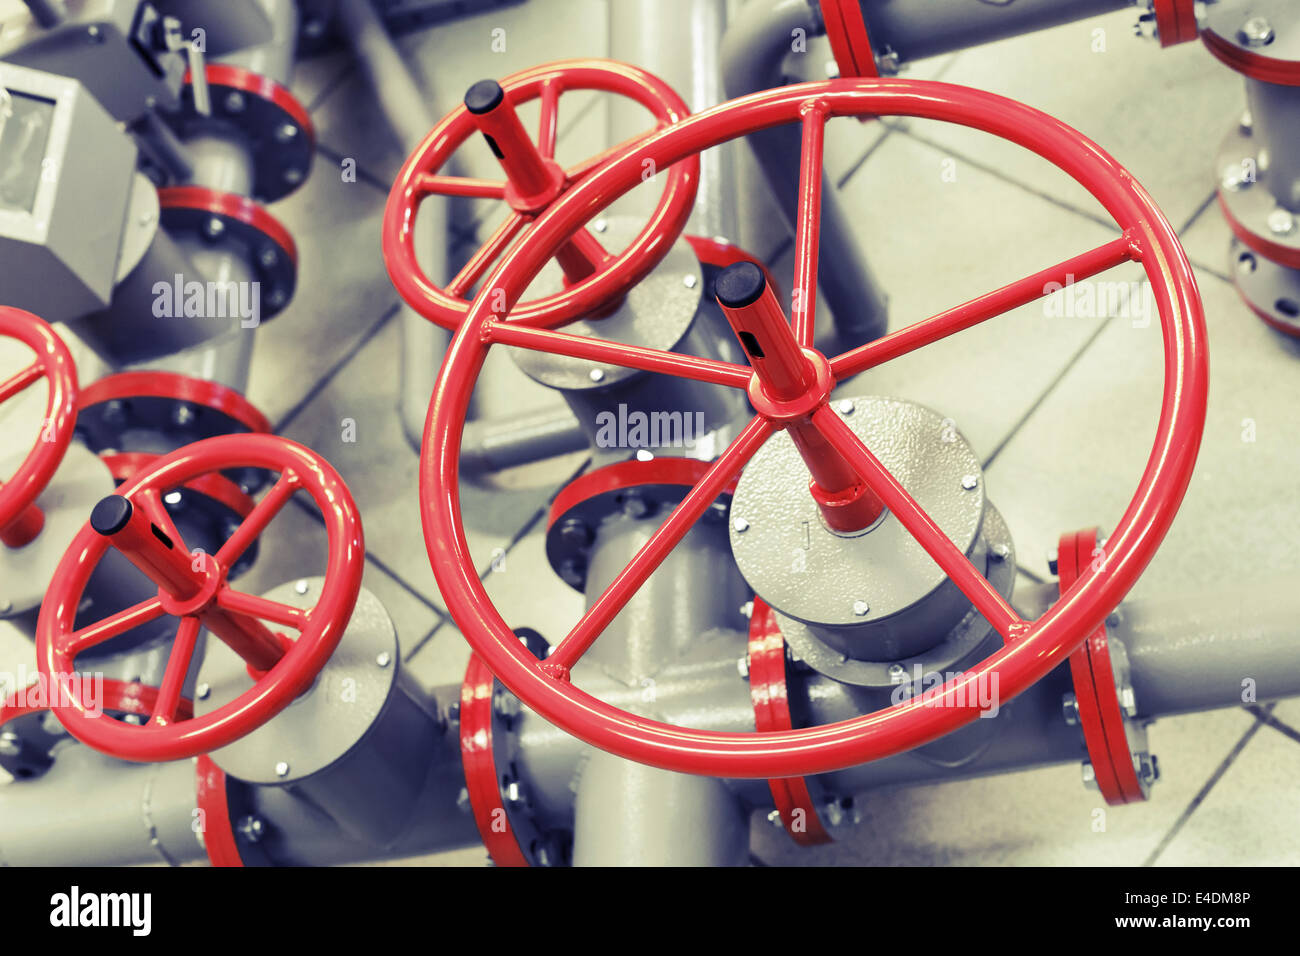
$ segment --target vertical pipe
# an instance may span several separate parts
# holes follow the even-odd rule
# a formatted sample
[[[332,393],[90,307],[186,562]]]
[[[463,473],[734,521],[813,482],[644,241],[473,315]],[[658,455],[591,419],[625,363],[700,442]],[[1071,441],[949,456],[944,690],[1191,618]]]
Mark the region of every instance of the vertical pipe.
[[[602,752],[595,752],[582,771],[575,802],[574,866],[738,866],[748,863],[749,831],[747,817],[735,795],[718,779],[674,773],[639,764]]]
[[[844,347],[865,342],[885,334],[888,320],[886,304],[833,189],[823,193],[819,246],[822,265],[818,279]],[[808,0],[751,0],[728,29],[722,44],[722,69],[727,96],[734,98],[782,84],[782,65],[797,29],[811,35],[820,31],[820,24]],[[749,135],[747,139],[791,228],[797,224],[798,198],[795,186],[800,180],[801,130],[796,126],[782,126]]]
[[[1300,88],[1269,83],[1247,77],[1245,83],[1251,118],[1252,138],[1259,143],[1259,160],[1261,171],[1267,171],[1261,179],[1279,204],[1294,213],[1300,213]]]
[[[725,100],[718,54],[726,24],[726,0],[618,0],[609,4],[609,58],[639,65],[660,77],[682,96],[694,114]],[[687,231],[694,234],[737,240],[738,234],[736,211],[734,144],[725,144],[701,155],[700,183]],[[646,112],[612,98],[609,109],[610,143],[621,142],[648,129]],[[650,190],[637,190],[627,200],[640,202],[635,213],[648,216],[656,198]]]
[[[413,151],[435,122],[427,107],[432,98],[421,90],[367,0],[339,0],[338,13],[342,30],[366,75],[378,105],[406,152]],[[400,317],[403,340],[400,412],[404,431],[411,445],[420,448],[425,414],[436,376],[449,340],[449,333],[420,316],[415,310],[403,304]],[[430,201],[423,204],[416,222],[414,241],[417,260],[427,275],[437,284],[445,284],[450,278],[447,257],[448,216],[446,202]]]

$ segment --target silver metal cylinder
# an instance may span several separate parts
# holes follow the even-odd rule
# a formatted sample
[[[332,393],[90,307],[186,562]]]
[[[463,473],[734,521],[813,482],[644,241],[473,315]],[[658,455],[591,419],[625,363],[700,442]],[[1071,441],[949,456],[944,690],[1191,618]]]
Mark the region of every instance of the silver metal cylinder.
[[[736,798],[720,780],[659,770],[599,752],[584,765],[575,800],[574,866],[740,866],[748,862],[749,833],[747,815]]]
[[[523,414],[509,419],[475,420],[467,423],[462,437],[460,462],[462,470],[468,473],[490,472],[587,448],[590,440],[570,408],[562,407]]]
[[[726,530],[721,519],[709,516],[697,523],[678,547],[674,548],[585,655],[614,676],[636,683],[651,677],[689,652],[715,630],[738,624],[739,608],[748,598],[749,591],[731,559]],[[634,517],[622,514],[606,520],[597,531],[587,574],[586,597],[590,607],[654,533],[665,515],[661,513]],[[639,502],[630,490],[627,507],[636,508]]]
[[[1300,88],[1263,82],[1247,77],[1245,83],[1251,119],[1251,137],[1257,143],[1260,180],[1272,194],[1278,203],[1293,212],[1300,212]]]
[[[620,0],[609,5],[609,58],[635,64],[659,76],[681,95],[694,114],[724,101],[718,55],[726,25],[726,0]],[[727,144],[702,153],[699,190],[686,231],[710,237],[738,238],[736,211],[734,144]],[[609,143],[619,143],[648,129],[646,112],[622,102],[611,102]],[[628,198],[643,197],[638,213],[648,215],[656,197],[649,190],[639,189]]]
[[[14,866],[140,865],[201,860],[205,855],[192,827],[195,821],[195,770],[191,761],[146,765],[125,763],[103,755],[87,747],[71,742],[59,748],[53,765],[41,778],[0,787],[0,864]]]
[[[920,59],[1037,31],[1132,6],[1134,0],[1015,0],[1011,2],[988,2],[984,0],[865,0],[862,4],[864,21],[877,55],[889,50],[897,54],[900,62]]]

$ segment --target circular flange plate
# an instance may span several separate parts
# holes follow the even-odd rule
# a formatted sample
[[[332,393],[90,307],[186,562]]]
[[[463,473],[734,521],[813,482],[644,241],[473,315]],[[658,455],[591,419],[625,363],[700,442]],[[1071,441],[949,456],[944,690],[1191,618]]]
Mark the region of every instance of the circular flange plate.
[[[1221,179],[1217,197],[1225,217],[1237,238],[1263,257],[1291,268],[1300,268],[1300,217],[1280,206],[1268,186],[1268,162],[1261,157],[1259,144],[1254,140],[1250,126],[1238,122],[1230,132],[1219,150],[1216,168]]]
[[[229,136],[248,144],[254,164],[253,193],[258,202],[272,202],[293,192],[309,174],[315,146],[315,133],[308,112],[288,90],[268,78],[236,66],[225,64],[209,64],[206,71],[212,108],[210,117],[196,113],[189,73],[181,97],[181,109],[171,120],[182,138],[216,134]]]
[[[708,463],[696,459],[676,457],[658,457],[648,460],[626,460],[590,471],[566,485],[556,497],[551,507],[546,538],[546,555],[553,569],[570,586],[581,592],[585,587],[588,555],[597,528],[610,515],[634,509],[638,517],[646,517],[676,506],[689,491],[707,473]],[[726,501],[732,490],[728,487],[709,513],[720,516],[725,513]]]
[[[948,582],[947,576],[892,513],[887,512],[867,531],[851,537],[830,531],[808,489],[808,472],[790,436],[781,432],[766,443],[746,467],[738,483],[731,508],[730,541],[740,571],[753,590],[781,614],[809,624],[831,627],[849,627],[883,621],[917,604]],[[950,421],[917,404],[878,397],[852,398],[853,410],[844,419],[961,552],[971,554],[985,512],[985,492],[979,459]]]
[[[1300,337],[1300,271],[1277,264],[1249,249],[1240,240],[1232,239],[1229,250],[1229,266],[1236,287],[1243,300],[1260,319],[1276,330],[1294,337]]]
[[[1201,35],[1206,47],[1219,59],[1231,68],[1255,79],[1282,85],[1300,85],[1300,12],[1292,0],[1250,0],[1250,3],[1222,2],[1207,5],[1204,26]]]
[[[242,257],[256,276],[261,294],[261,321],[269,320],[287,307],[295,292],[297,276],[297,248],[288,230],[260,205],[242,196],[194,186],[174,186],[158,190],[162,223],[172,234],[193,234],[200,241]]]
[[[701,264],[688,240],[679,238],[653,272],[631,289],[616,310],[603,318],[576,321],[563,327],[564,333],[670,351],[688,334],[700,305],[704,287]],[[551,388],[578,391],[602,389],[645,373],[634,369],[530,350],[512,348],[508,351],[521,370],[540,383]],[[629,217],[613,216],[592,225],[593,234],[615,255],[635,238],[642,224]],[[561,291],[566,281],[558,262],[551,260],[529,287],[526,297],[538,298]]]
[[[544,833],[536,824],[528,795],[514,765],[518,743],[514,725],[519,705],[518,699],[500,683],[477,655],[471,655],[461,687],[459,710],[459,732],[466,791],[479,834],[494,864],[507,867],[546,866],[564,862],[565,853],[555,834]],[[524,627],[515,633],[534,656],[544,659],[550,648],[539,632]]]
[[[118,452],[166,453],[201,439],[240,432],[270,433],[270,423],[242,394],[218,383],[179,374],[154,371],[137,371],[112,374],[81,388],[75,433],[95,453]],[[271,476],[263,469],[242,468],[225,473],[247,494],[262,488]]]
[[[1125,689],[1131,694],[1127,655],[1121,643],[1110,640],[1104,623],[1071,655],[1069,665],[1077,703],[1078,718],[1098,789],[1109,805],[1119,805],[1148,799],[1152,777],[1143,772],[1142,757],[1148,756],[1145,728],[1131,718],[1136,711],[1126,713],[1121,700]],[[1095,528],[1061,536],[1058,548],[1059,589],[1064,595],[1091,561],[1104,560],[1105,551]]]
[[[237,741],[210,754],[219,767],[229,775],[252,784],[276,786],[298,783],[336,763],[366,735],[386,705],[400,664],[396,630],[383,604],[363,586],[341,641],[309,689],[273,719]],[[209,686],[208,694],[195,701],[196,717],[209,714],[254,685],[245,662],[218,640],[212,639],[201,673],[201,681]],[[266,599],[305,609],[312,607],[321,593],[324,577],[310,577],[278,586],[265,594]]]

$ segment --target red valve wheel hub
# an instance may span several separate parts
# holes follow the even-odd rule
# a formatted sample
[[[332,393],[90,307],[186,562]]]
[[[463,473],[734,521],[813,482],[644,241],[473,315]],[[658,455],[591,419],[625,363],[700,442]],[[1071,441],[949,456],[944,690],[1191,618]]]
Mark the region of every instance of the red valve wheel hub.
[[[497,85],[488,81],[471,88],[467,101],[439,122],[403,166],[388,197],[383,226],[383,251],[389,275],[404,300],[425,317],[446,328],[455,329],[470,310],[470,291],[499,257],[549,205],[612,158],[636,147],[627,142],[565,170],[554,162],[559,97],[565,92],[590,90],[610,92],[634,100],[652,113],[658,130],[687,116],[690,110],[665,82],[637,67],[606,60],[571,60],[540,66],[511,75]],[[566,274],[565,289],[513,308],[512,322],[549,328],[587,317],[608,306],[651,271],[671,247],[688,220],[698,187],[699,161],[693,154],[667,170],[664,190],[651,218],[623,252],[611,256],[588,230],[576,230],[555,254]],[[416,258],[414,244],[415,221],[420,202],[431,195],[502,199],[511,208],[507,218],[444,289],[425,276]],[[507,172],[506,182],[439,174],[448,161],[477,132],[482,132]],[[518,105],[538,98],[541,102],[541,123],[536,143],[525,133],[514,111]],[[503,95],[491,96],[492,87]]]
[[[474,650],[506,686],[538,713],[594,747],[665,769],[723,777],[787,777],[832,771],[913,749],[972,722],[980,713],[975,685],[995,674],[1005,703],[1064,661],[1123,598],[1152,557],[1174,518],[1191,476],[1204,426],[1208,378],[1204,315],[1193,273],[1175,233],[1144,189],[1112,157],[1077,131],[1030,107],[990,93],[938,82],[858,79],[792,85],[728,102],[659,131],[578,183],[537,219],[529,236],[505,255],[452,341],[429,408],[421,461],[421,509],[428,554],[448,608]],[[824,126],[832,116],[910,115],[970,126],[1015,142],[1049,160],[1089,190],[1115,220],[1122,235],[1081,255],[828,360],[835,383],[1043,296],[1051,283],[1088,277],[1129,260],[1142,262],[1161,316],[1166,361],[1163,398],[1153,449],[1132,501],[1111,538],[1106,563],[1087,570],[1040,619],[1023,621],[825,401],[794,422],[758,414],[746,426],[543,663],[527,654],[488,597],[476,570],[460,517],[458,450],[472,389],[489,347],[502,342],[745,389],[757,375],[767,392],[819,388],[806,357],[814,334],[817,248]],[[831,725],[750,734],[706,731],[665,724],[618,709],[571,684],[569,670],[771,434],[798,425],[815,458],[825,459],[829,447],[930,555],[1005,641],[1005,647],[926,696]],[[553,253],[590,217],[636,186],[645,159],[663,168],[737,137],[787,123],[801,123],[803,150],[796,235],[793,322],[774,322],[769,301],[753,330],[769,337],[754,368],[501,322]],[[735,313],[750,322],[753,308],[737,298]]]
[[[359,593],[364,557],[361,523],[349,491],[333,468],[315,453],[286,439],[263,434],[209,438],[163,456],[99,503],[59,564],[36,625],[38,667],[51,687],[63,686],[74,672],[76,656],[136,626],[169,614],[181,619],[149,721],[139,726],[89,713],[78,699],[64,699],[52,708],[67,730],[83,743],[122,759],[149,762],[191,757],[223,747],[269,721],[309,686],[340,641]],[[308,494],[322,513],[328,539],[326,579],[318,602],[306,611],[232,589],[225,573],[299,490]],[[280,476],[214,556],[188,552],[162,504],[162,495],[208,474],[246,466],[275,472]],[[251,689],[200,718],[182,719],[177,707],[202,626],[240,653],[257,681]],[[74,630],[74,620],[88,579],[109,547],[115,547],[160,585],[158,595],[93,624]]]
[[[0,381],[0,405],[10,400],[41,379],[47,380],[48,392],[45,415],[36,443],[13,475],[0,479],[0,542],[10,547],[21,547],[35,538],[44,525],[44,516],[34,503],[53,477],[69,446],[74,434],[78,388],[75,364],[65,344],[48,324],[33,314],[14,308],[0,306],[0,337],[16,339],[31,348],[36,359],[20,371]]]

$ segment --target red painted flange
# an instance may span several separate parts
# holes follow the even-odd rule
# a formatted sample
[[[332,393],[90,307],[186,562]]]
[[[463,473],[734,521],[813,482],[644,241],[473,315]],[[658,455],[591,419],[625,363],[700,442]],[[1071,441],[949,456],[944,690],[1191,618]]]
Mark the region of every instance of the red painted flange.
[[[841,78],[871,78],[879,76],[878,68],[859,0],[821,0],[820,7],[827,35]]]
[[[244,196],[197,186],[171,186],[158,189],[161,220],[172,232],[190,230],[204,236],[203,228],[213,217],[222,224],[225,232],[214,241],[229,241],[236,243],[258,280],[266,289],[262,297],[262,319],[270,319],[288,306],[296,287],[298,260],[296,244],[288,230],[259,203]]]
[[[634,153],[636,141],[626,142],[564,171],[553,160],[558,99],[565,91],[598,90],[628,98],[650,111],[659,130],[690,114],[684,102],[666,83],[640,68],[607,60],[569,60],[518,72],[500,81],[505,96],[473,113],[463,103],[438,123],[407,160],[390,191],[383,224],[383,252],[390,278],[404,300],[423,316],[446,328],[455,329],[470,308],[470,291],[543,210],[615,156]],[[514,308],[511,320],[520,324],[550,328],[601,312],[649,273],[665,255],[686,224],[698,189],[699,159],[693,155],[670,167],[642,168],[648,179],[659,169],[667,169],[667,181],[650,220],[627,248],[616,256],[608,255],[589,231],[581,230],[556,255],[570,280],[561,291]],[[415,255],[415,221],[420,203],[431,194],[505,200],[512,209],[505,221],[445,288],[434,283],[423,271]],[[509,173],[507,183],[438,174],[453,154],[481,130]],[[542,118],[537,145],[523,132],[513,108],[536,98],[542,102]]]
[[[240,517],[247,517],[255,505],[254,499],[245,493],[234,483],[220,474],[212,473],[203,475],[184,484],[184,488],[206,496]],[[138,452],[123,452],[114,454],[104,454],[100,456],[117,484],[122,484],[153,465],[162,456]]]
[[[1070,655],[1070,668],[1076,697],[1079,720],[1099,790],[1109,805],[1119,805],[1148,799],[1138,779],[1125,729],[1125,718],[1118,695],[1104,622]],[[1058,550],[1059,586],[1063,597],[1085,569],[1092,566],[1095,570],[1107,560],[1104,550],[1098,547],[1097,528],[1061,535]]]
[[[205,753],[196,758],[196,804],[203,816],[203,845],[211,865],[215,867],[244,867],[233,830],[227,790],[227,779],[223,770]]]
[[[213,115],[204,117],[195,112],[192,94],[186,96],[175,121],[184,134],[208,130],[215,126],[236,127],[251,145],[254,162],[253,193],[265,202],[273,202],[290,194],[306,180],[314,154],[316,138],[309,112],[291,92],[270,78],[235,65],[214,63],[207,65],[205,73],[212,96]],[[189,94],[193,75],[188,71],[184,75],[185,92]]]
[[[1193,273],[1172,227],[1130,173],[1084,135],[1032,108],[993,94],[944,83],[893,79],[810,82],[757,93],[669,125],[573,186],[533,222],[532,229],[493,272],[455,335],[441,369],[426,422],[421,464],[420,499],[427,551],[442,594],[468,643],[505,685],[538,714],[594,747],[665,769],[718,777],[771,778],[826,772],[905,752],[961,728],[980,716],[976,683],[996,679],[1007,702],[1065,660],[1119,603],[1145,568],[1171,524],[1189,483],[1204,427],[1208,381],[1204,315]],[[783,124],[801,123],[803,148],[795,249],[795,289],[805,290],[788,331],[799,349],[809,348],[814,336],[817,247],[824,125],[831,117],[905,115],[961,124],[1007,139],[1051,161],[1090,191],[1115,220],[1122,234],[1090,251],[829,360],[836,383],[1039,298],[1054,283],[1091,276],[1130,260],[1142,262],[1160,313],[1167,362],[1161,411],[1149,462],[1113,537],[1104,574],[1088,568],[1068,594],[1036,621],[1025,621],[970,563],[828,404],[818,406],[807,418],[1003,638],[1004,647],[934,692],[955,705],[936,709],[920,698],[827,726],[750,734],[725,733],[671,725],[621,710],[575,687],[566,677],[577,661],[782,423],[759,414],[748,423],[631,561],[543,662],[526,653],[487,596],[464,532],[459,499],[459,444],[474,384],[491,345],[511,345],[744,389],[754,377],[750,367],[519,325],[505,319],[543,266],[586,222],[639,184],[642,162],[664,169],[723,142]]]
[[[90,521],[75,537],[55,572],[37,623],[37,663],[46,680],[66,685],[79,654],[139,625],[169,614],[181,619],[158,696],[147,724],[135,725],[96,716],[74,699],[52,708],[69,732],[84,743],[118,758],[146,762],[181,759],[218,749],[253,731],[291,704],[310,685],[340,641],[357,599],[365,559],[360,519],[348,489],[332,467],[312,451],[281,437],[251,434],[205,439],[163,456],[97,505]],[[328,561],[321,596],[309,611],[231,589],[225,574],[297,491],[306,491],[322,514],[328,539]],[[281,477],[215,555],[189,554],[162,504],[163,494],[211,472],[248,467],[277,472]],[[232,701],[200,717],[181,721],[177,711],[180,689],[189,669],[201,626],[217,636],[247,661],[257,683]],[[159,585],[158,595],[96,623],[75,629],[73,622],[88,580],[109,547],[115,547]],[[300,635],[294,641],[266,627],[263,620]]]
[[[1300,269],[1300,248],[1283,245],[1253,231],[1244,223],[1234,215],[1221,191],[1218,198],[1221,211],[1235,236],[1248,247],[1268,260],[1291,269]]]
[[[1195,9],[1196,0],[1154,0],[1154,11],[1156,22],[1157,34],[1162,47],[1168,47],[1197,39],[1199,31]]]
[[[750,622],[748,651],[751,694],[755,712],[755,727],[760,732],[793,730],[786,683],[786,646],[773,610],[759,598],[755,597]],[[802,846],[813,846],[833,842],[833,838],[822,824],[806,780],[801,776],[768,779],[775,805],[785,830],[795,842]]]
[[[271,425],[264,415],[239,392],[215,382],[165,371],[137,371],[113,374],[100,379],[82,389],[77,405],[78,412],[112,400],[125,401],[134,398],[162,398],[201,406],[219,412],[251,432],[271,433]]]
[[[518,867],[530,865],[513,829],[501,796],[501,783],[496,768],[492,730],[493,698],[497,684],[494,676],[476,655],[471,655],[462,686],[459,711],[461,748],[466,787],[476,824],[484,845],[495,864],[499,866]]]
[[[611,464],[582,475],[565,485],[556,496],[550,509],[547,526],[549,530],[568,513],[581,504],[603,495],[649,485],[671,485],[693,487],[708,472],[708,463],[695,459],[677,456],[657,456],[645,461],[639,459]],[[722,493],[729,494],[735,490],[733,481]]]
[[[0,478],[0,544],[17,549],[33,541],[44,527],[44,515],[34,503],[53,477],[71,442],[74,432],[78,392],[76,367],[68,349],[51,327],[35,315],[15,308],[0,306],[0,337],[17,339],[35,352],[35,360],[20,372],[0,381],[0,404],[8,401],[42,379],[46,379],[48,391],[44,421],[38,431],[36,443],[13,475]]]
[[[1267,56],[1241,47],[1228,38],[1221,36],[1212,29],[1206,28],[1200,35],[1207,49],[1218,59],[1232,69],[1250,78],[1277,85],[1300,86],[1300,60],[1281,59]]]

